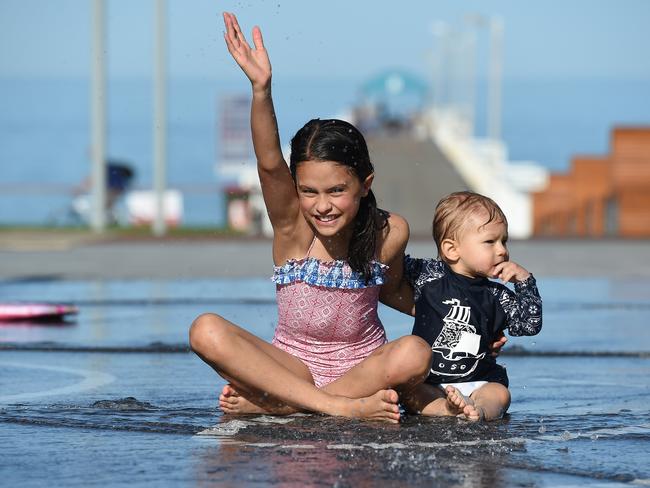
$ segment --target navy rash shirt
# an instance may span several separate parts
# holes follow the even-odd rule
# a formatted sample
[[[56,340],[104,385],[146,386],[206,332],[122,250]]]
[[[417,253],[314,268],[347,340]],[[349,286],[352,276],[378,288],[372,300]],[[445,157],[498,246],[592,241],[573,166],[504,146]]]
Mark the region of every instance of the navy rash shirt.
[[[431,371],[426,381],[431,384],[483,381],[498,382],[508,387],[508,378],[505,370],[490,354],[489,345],[495,341],[501,331],[506,330],[513,336],[532,335],[538,334],[542,326],[542,302],[532,273],[526,280],[516,283],[514,292],[504,285],[485,278],[470,278],[456,273],[443,261],[435,259],[417,259],[405,256],[405,276],[414,289],[415,305],[415,321],[412,333],[423,338],[432,346],[433,356]]]

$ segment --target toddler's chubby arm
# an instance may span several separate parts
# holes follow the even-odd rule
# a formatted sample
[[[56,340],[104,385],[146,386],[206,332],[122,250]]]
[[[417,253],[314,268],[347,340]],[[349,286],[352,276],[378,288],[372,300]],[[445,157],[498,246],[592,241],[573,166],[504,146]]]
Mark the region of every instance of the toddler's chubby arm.
[[[252,90],[251,121],[252,134],[262,191],[271,222],[275,231],[292,230],[299,215],[298,201],[294,183],[287,165],[282,154],[277,125],[271,93],[271,82],[272,72],[269,57],[264,45],[261,30],[256,25],[252,32],[254,49],[249,45],[242,32],[235,14],[224,12],[223,17],[226,30],[224,37],[229,52],[251,82]]]
[[[536,285],[536,281],[532,274],[518,264],[512,261],[502,263],[495,267],[494,277],[506,282],[512,282],[515,286],[515,292],[503,287],[498,297],[507,317],[507,322],[506,326],[510,335],[515,336],[529,336],[538,334],[542,327],[542,300]]]

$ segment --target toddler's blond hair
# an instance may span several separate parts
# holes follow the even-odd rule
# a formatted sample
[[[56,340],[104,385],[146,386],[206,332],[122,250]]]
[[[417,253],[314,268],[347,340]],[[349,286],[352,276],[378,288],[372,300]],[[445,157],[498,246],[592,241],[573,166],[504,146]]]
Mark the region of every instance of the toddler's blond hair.
[[[495,221],[501,221],[507,226],[507,220],[502,210],[493,200],[483,195],[469,191],[461,191],[452,193],[440,200],[436,207],[433,222],[433,238],[436,244],[440,258],[445,259],[441,252],[442,242],[446,239],[452,239],[457,240],[463,226],[472,215],[485,214],[487,219],[480,225],[483,226]]]

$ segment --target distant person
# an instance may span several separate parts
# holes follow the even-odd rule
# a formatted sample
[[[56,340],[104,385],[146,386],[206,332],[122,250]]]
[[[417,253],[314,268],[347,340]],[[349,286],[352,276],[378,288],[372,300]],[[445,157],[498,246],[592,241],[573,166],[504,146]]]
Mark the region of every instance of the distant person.
[[[218,404],[226,414],[263,413],[286,414],[301,410],[344,416],[395,422],[399,421],[398,394],[404,394],[423,381],[429,370],[431,349],[421,338],[410,334],[389,343],[377,312],[379,298],[393,306],[411,308],[412,301],[401,302],[395,291],[401,282],[404,251],[408,237],[408,225],[402,217],[378,209],[371,188],[374,174],[365,139],[355,127],[341,120],[311,120],[295,134],[291,142],[290,165],[283,158],[271,94],[271,67],[259,27],[253,29],[254,50],[247,43],[233,14],[224,13],[225,39],[229,51],[251,82],[253,93],[251,115],[252,134],[263,196],[273,229],[273,257],[279,320],[271,344],[218,315],[207,313],[196,318],[190,329],[190,345],[199,356],[229,383],[221,392]]]
[[[135,175],[135,171],[129,163],[119,160],[109,159],[106,163],[106,195],[105,210],[108,221],[112,224],[117,223],[117,217],[115,214],[115,207],[118,201],[132,185]],[[85,220],[90,219],[91,203],[89,195],[92,189],[92,180],[88,176],[78,187],[74,189],[75,197],[72,203],[71,209],[73,214],[78,218]]]
[[[494,201],[482,195],[465,191],[450,194],[437,204],[433,224],[433,235],[440,259],[417,259],[406,257],[404,274],[415,290],[415,319],[413,334],[423,338],[431,345],[433,353],[432,368],[424,384],[418,386],[405,401],[408,410],[431,416],[459,416],[472,421],[498,419],[507,411],[511,401],[506,370],[490,354],[489,346],[501,336],[505,328],[512,336],[536,335],[542,328],[542,302],[533,276],[520,265],[510,260],[507,248],[508,230],[506,217]],[[490,278],[514,283],[515,292]]]
[[[128,189],[134,177],[135,173],[130,164],[115,160],[109,160],[107,163],[107,179],[106,183],[109,190],[118,193],[122,193]]]
[[[110,159],[107,163],[107,177],[106,181],[107,191],[107,200],[106,207],[110,217],[115,220],[113,213],[116,202],[128,189],[131,185],[134,178],[135,173],[132,167],[127,163]]]

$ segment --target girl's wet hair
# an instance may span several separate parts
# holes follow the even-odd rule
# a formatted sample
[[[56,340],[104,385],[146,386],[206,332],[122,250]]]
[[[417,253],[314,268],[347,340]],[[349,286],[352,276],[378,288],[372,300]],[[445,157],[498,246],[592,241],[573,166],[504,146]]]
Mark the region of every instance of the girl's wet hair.
[[[303,126],[291,140],[290,171],[295,182],[297,168],[300,163],[308,161],[331,161],[344,166],[363,183],[374,171],[364,137],[352,124],[338,119],[312,119]],[[361,198],[359,209],[355,219],[353,235],[349,244],[347,260],[352,269],[363,274],[366,280],[370,278],[372,270],[371,261],[375,258],[377,237],[380,230],[387,226],[387,213],[377,208],[376,199],[371,189],[366,196]]]
[[[481,214],[486,216],[486,220],[479,226],[481,227],[495,221],[502,222],[507,226],[507,220],[502,210],[493,200],[483,195],[469,191],[454,192],[440,200],[436,207],[433,223],[433,237],[437,247],[440,258],[444,258],[441,252],[441,245],[444,239],[458,239],[461,230],[466,221],[473,215]]]

